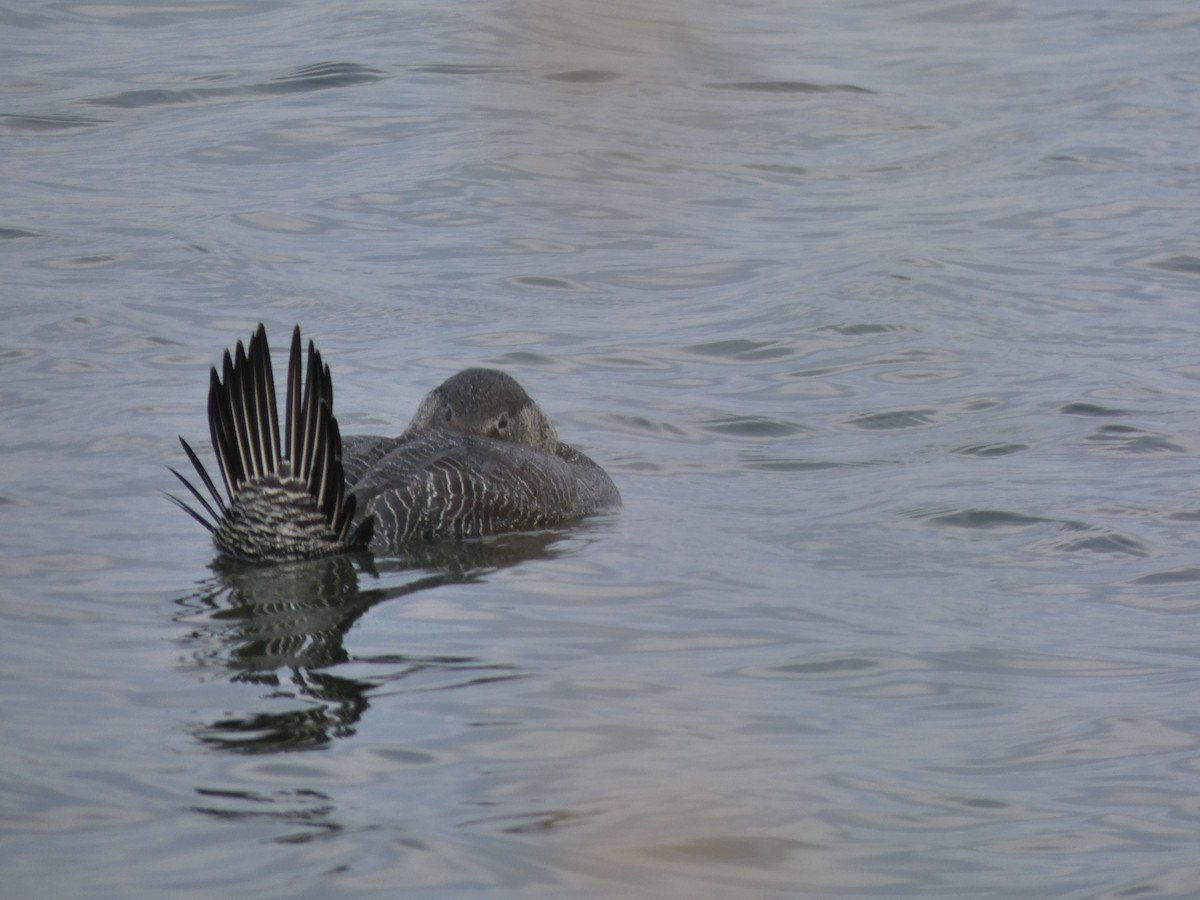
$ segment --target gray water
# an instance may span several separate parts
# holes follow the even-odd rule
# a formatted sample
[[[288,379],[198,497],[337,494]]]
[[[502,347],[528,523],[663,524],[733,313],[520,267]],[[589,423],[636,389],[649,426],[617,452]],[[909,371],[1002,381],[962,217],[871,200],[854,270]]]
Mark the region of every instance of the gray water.
[[[1200,894],[1200,399],[1200,16],[1192,0],[828,1],[794,4],[463,0],[456,4],[116,0],[0,7],[0,893],[16,898],[293,897],[1193,897]],[[508,369],[621,487],[624,510],[578,526],[393,559],[249,570],[215,567],[207,534],[161,497],[185,462],[176,434],[204,445],[208,367],[263,320],[278,352],[298,321],[331,364],[344,432],[398,433],[424,392],[465,364]]]

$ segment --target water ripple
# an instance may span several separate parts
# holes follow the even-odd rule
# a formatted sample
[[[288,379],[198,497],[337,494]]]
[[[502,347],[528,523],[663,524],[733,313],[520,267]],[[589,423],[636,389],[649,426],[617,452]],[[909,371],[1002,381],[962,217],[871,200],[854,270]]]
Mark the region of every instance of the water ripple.
[[[384,72],[361,64],[328,62],[310,65],[268,81],[254,84],[176,89],[145,89],[125,91],[112,95],[85,99],[81,102],[96,106],[127,109],[135,109],[166,105],[184,105],[231,98],[294,93],[345,87],[374,82],[387,77]]]
[[[715,82],[706,84],[705,87],[716,90],[749,92],[754,93],[785,94],[842,93],[875,94],[875,91],[849,84],[821,84],[802,81],[767,80],[758,81]]]
[[[16,132],[70,133],[92,128],[106,124],[109,120],[73,115],[32,115],[0,114],[0,128]]]

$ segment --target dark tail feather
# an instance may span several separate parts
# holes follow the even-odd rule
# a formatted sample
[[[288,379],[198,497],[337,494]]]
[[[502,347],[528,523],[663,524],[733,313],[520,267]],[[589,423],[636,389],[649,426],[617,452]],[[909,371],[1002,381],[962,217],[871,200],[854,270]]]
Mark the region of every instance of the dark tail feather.
[[[215,532],[215,525],[202,516],[177,497],[167,492],[163,492],[165,497],[189,515],[210,532]],[[170,469],[190,490],[194,490],[190,484],[175,470]]]
[[[226,505],[215,485],[193,450],[181,436],[180,442],[191,463],[198,473],[214,501],[217,509],[224,515],[226,509]],[[210,514],[214,521],[219,521],[220,515],[211,508],[197,490],[188,483],[176,472],[172,471],[192,492]]]
[[[294,458],[295,449],[299,444],[298,434],[299,418],[296,407],[301,395],[300,355],[300,332],[298,326],[293,331],[288,368],[286,402],[284,455],[289,459]]]
[[[239,341],[232,354],[224,352],[221,377],[212,369],[208,404],[210,437],[229,502],[224,499],[200,460],[181,437],[184,450],[214,502],[172,469],[210,518],[170,494],[169,498],[212,532],[219,550],[232,557],[262,561],[309,558],[366,546],[373,532],[373,520],[368,517],[352,530],[356,498],[347,495],[341,459],[342,441],[332,410],[332,379],[313,343],[309,342],[307,371],[301,395],[301,346],[299,326],[293,332],[289,358],[285,419],[281,436],[273,375],[265,328],[261,323],[245,350]]]

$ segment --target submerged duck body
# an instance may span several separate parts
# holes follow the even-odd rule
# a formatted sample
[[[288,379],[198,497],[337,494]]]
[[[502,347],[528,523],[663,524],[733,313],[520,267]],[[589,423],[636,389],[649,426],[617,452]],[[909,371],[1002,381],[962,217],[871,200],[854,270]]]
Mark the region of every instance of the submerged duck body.
[[[300,385],[301,352],[299,328],[293,334],[289,365],[286,413],[280,430],[265,330],[261,324],[245,351],[240,343],[224,360],[224,378],[212,371],[209,400],[210,435],[225,488],[224,497],[188,444],[180,439],[209,496],[175,472],[207,515],[171,498],[210,530],[222,555],[263,562],[310,558],[357,549],[397,551],[407,544],[548,527],[620,507],[620,495],[608,475],[586,455],[562,442],[546,415],[511,376],[493,369],[464,369],[425,396],[407,429],[397,437],[366,435],[341,437],[332,410],[332,386],[328,370],[310,341],[304,390]]]

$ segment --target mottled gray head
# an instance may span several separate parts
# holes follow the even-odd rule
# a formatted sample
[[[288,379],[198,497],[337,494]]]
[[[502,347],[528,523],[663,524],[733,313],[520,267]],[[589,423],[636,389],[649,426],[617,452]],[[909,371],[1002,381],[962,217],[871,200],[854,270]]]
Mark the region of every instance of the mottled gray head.
[[[514,378],[501,371],[481,368],[462,370],[448,379],[424,397],[407,430],[413,432],[438,427],[478,434],[529,445],[553,452],[558,445],[558,436],[548,418]]]

